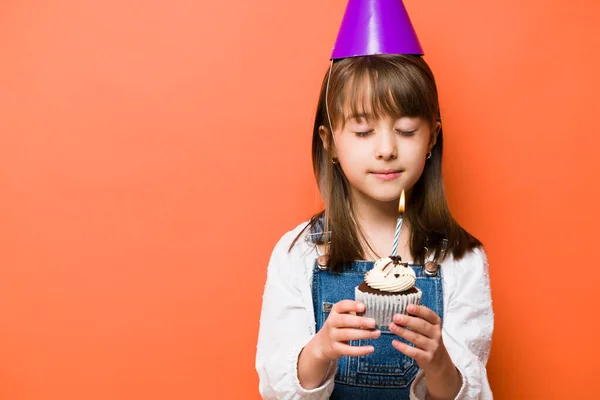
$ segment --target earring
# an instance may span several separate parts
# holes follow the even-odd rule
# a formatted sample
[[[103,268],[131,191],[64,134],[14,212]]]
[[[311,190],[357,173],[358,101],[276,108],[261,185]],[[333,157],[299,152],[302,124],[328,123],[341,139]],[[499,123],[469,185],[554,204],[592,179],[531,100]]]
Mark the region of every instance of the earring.
[[[426,159],[430,159],[432,157],[432,153],[433,152],[429,151],[426,157]]]
[[[336,157],[332,157],[332,161],[331,159],[332,164],[337,164],[338,162],[338,158]]]

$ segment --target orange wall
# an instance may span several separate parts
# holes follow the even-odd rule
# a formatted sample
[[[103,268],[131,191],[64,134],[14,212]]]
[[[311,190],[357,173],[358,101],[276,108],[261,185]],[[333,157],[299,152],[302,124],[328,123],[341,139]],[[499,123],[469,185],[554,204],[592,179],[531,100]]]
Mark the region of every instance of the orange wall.
[[[0,398],[7,400],[259,398],[253,364],[266,263],[278,236],[317,210],[319,203],[309,164],[310,131],[318,91],[346,0],[80,1],[45,2],[4,0],[0,8]],[[600,369],[596,311],[600,307],[596,261],[600,162],[597,126],[600,59],[598,53],[600,3],[595,0],[560,1],[405,0],[439,82],[446,133],[445,171],[450,204],[459,221],[486,243],[490,259],[496,324],[489,374],[497,399],[558,399],[586,397]]]

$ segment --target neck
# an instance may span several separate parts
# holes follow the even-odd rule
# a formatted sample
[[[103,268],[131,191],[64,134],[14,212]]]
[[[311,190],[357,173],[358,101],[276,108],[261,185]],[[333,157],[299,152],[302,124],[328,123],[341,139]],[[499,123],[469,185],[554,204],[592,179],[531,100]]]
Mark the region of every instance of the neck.
[[[353,190],[352,197],[354,208],[358,221],[363,228],[369,226],[377,228],[382,228],[391,226],[395,229],[395,224],[399,215],[398,210],[398,199],[391,201],[380,201],[376,200],[356,191]],[[407,202],[408,203],[412,191],[410,190],[405,193]],[[406,224],[406,219],[402,224]]]
[[[381,202],[370,199],[364,199],[364,197],[355,196],[353,199],[355,213],[360,226],[365,229],[369,227],[377,229],[394,228],[398,215],[398,206],[397,201],[389,202]]]
[[[353,203],[357,221],[364,234],[367,241],[376,254],[371,254],[367,245],[365,248],[365,256],[375,259],[381,257],[385,257],[391,254],[392,247],[395,230],[398,217],[398,200],[387,202],[378,201],[358,193],[353,194]],[[411,258],[407,253],[408,249],[409,227],[406,219],[404,219],[398,248],[398,254],[402,256],[402,259]]]

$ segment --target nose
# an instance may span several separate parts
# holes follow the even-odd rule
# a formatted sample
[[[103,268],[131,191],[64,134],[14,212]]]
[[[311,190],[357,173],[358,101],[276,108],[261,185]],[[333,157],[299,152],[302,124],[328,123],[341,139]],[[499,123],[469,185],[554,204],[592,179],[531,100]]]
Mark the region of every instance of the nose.
[[[392,160],[398,157],[398,152],[395,132],[392,130],[384,129],[377,132],[376,155],[377,159],[386,160]]]

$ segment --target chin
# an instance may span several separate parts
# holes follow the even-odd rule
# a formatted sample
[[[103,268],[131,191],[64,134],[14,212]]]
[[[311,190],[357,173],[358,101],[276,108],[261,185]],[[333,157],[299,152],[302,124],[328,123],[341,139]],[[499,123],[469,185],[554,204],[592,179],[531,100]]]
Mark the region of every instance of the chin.
[[[402,190],[400,190],[396,192],[376,193],[368,193],[367,195],[374,200],[381,202],[397,202],[400,197],[401,191]]]
[[[386,185],[385,187],[377,185],[369,186],[358,187],[354,187],[354,191],[355,191],[361,194],[361,196],[368,198],[374,201],[385,203],[390,202],[397,202],[400,197],[403,185],[398,184],[396,185]]]

